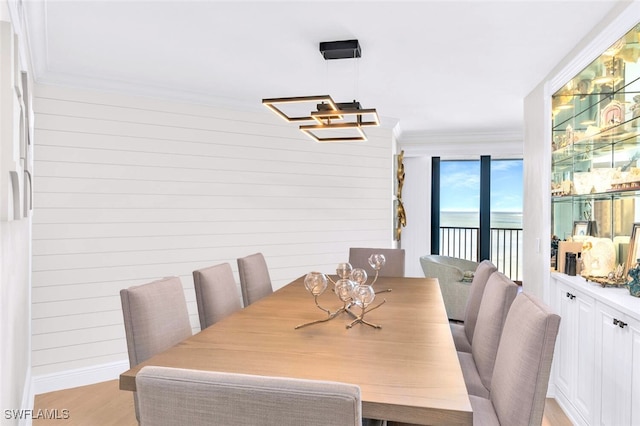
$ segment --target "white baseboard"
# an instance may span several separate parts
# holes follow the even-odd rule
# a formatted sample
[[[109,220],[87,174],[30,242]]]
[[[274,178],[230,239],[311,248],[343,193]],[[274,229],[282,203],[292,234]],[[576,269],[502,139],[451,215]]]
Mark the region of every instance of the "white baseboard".
[[[546,397],[549,398],[555,398],[556,396],[556,389],[555,384],[550,382],[548,385],[547,393]]]
[[[128,360],[123,360],[105,364],[48,374],[33,377],[33,383],[31,387],[34,395],[65,389],[88,385],[101,382],[117,379],[122,372],[129,370],[129,364]]]
[[[564,412],[567,417],[573,425],[584,426],[588,425],[577,412],[573,406],[564,396],[561,392],[558,392],[555,398],[557,403]]]

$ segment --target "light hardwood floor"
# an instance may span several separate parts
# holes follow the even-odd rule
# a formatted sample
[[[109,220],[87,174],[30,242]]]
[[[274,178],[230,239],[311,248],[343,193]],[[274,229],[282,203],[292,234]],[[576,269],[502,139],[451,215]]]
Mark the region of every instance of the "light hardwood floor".
[[[36,419],[32,422],[34,426],[69,426],[73,425],[84,426],[137,426],[138,424],[135,418],[132,393],[119,390],[117,380],[105,382],[71,389],[36,395],[34,410],[57,410],[59,414],[64,410],[68,410],[69,415],[67,420],[62,419],[44,420]],[[547,399],[542,426],[571,426],[571,423],[554,399]]]

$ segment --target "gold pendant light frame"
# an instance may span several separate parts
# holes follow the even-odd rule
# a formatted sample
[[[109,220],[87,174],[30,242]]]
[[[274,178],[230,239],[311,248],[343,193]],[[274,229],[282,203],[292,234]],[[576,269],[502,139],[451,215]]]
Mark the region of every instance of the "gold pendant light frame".
[[[354,142],[364,141],[368,140],[361,127],[374,126],[380,126],[380,121],[376,109],[362,109],[359,102],[355,101],[347,103],[337,103],[328,95],[270,98],[263,99],[261,103],[288,122],[297,122],[314,121],[318,124],[307,124],[298,126],[300,130],[317,142]],[[357,58],[361,57],[361,49],[358,40],[343,40],[345,41],[325,42],[320,43],[320,52],[326,60],[345,59]],[[283,105],[300,104],[311,103],[310,114],[300,113],[298,109],[295,114],[285,112]],[[333,136],[326,137],[319,134],[326,130],[335,131]]]

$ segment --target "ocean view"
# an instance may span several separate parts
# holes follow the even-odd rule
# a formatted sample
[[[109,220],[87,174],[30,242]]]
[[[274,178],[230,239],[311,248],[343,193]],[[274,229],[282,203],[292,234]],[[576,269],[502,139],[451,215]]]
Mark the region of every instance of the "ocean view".
[[[441,211],[440,220],[440,226],[445,227],[479,227],[479,211]],[[511,228],[522,229],[522,212],[491,212],[491,228]]]

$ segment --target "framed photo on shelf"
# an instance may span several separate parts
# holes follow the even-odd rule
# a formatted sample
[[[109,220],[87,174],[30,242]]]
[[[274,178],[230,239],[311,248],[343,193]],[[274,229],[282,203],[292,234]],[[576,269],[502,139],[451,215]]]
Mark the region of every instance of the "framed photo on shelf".
[[[634,223],[632,229],[625,268],[625,276],[630,269],[634,267],[637,261],[640,257],[640,223]]]
[[[585,237],[589,235],[589,221],[574,221],[572,237],[573,236]]]

